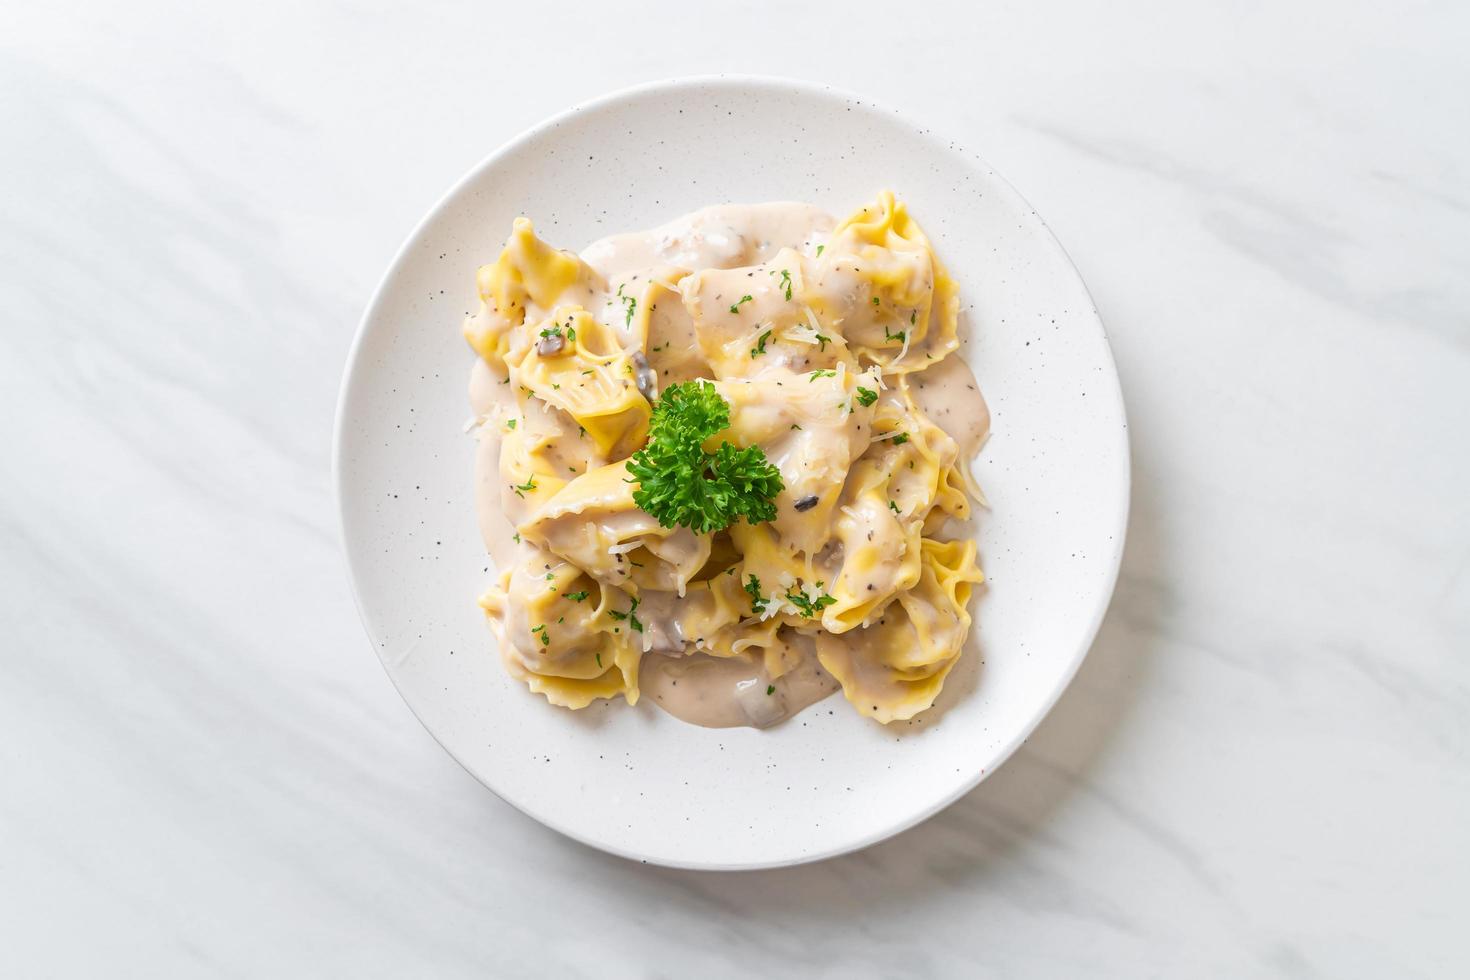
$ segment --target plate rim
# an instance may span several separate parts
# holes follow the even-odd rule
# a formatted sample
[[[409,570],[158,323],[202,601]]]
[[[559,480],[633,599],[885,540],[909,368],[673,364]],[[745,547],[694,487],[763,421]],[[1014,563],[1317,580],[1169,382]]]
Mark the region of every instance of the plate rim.
[[[616,89],[556,112],[507,139],[471,167],[447,189],[409,231],[379,278],[358,322],[346,357],[335,406],[332,440],[331,477],[340,552],[359,620],[381,668],[406,707],[433,740],[481,786],[528,818],[580,844],[641,864],[700,871],[741,871],[783,868],[818,862],[865,849],[918,826],[959,800],[1005,764],[1052,712],[1090,652],[1113,600],[1127,542],[1132,500],[1132,454],[1121,380],[1110,340],[1091,293],[1072,258],[1041,215],[1011,183],[984,159],[954,140],[945,140],[918,115],[829,84],[785,76],[738,73],[716,73],[668,77]],[[778,859],[724,863],[716,861],[684,861],[652,856],[578,833],[554,817],[533,813],[495,789],[442,740],[407,697],[382,654],[368,620],[347,529],[347,487],[343,481],[346,432],[345,409],[357,375],[366,333],[386,301],[390,282],[395,279],[427,227],[436,221],[465,189],[511,153],[576,116],[652,95],[711,86],[744,89],[751,88],[843,100],[894,116],[913,127],[913,136],[946,144],[984,169],[990,178],[1029,212],[1089,304],[1087,315],[1100,340],[1112,380],[1111,391],[1119,421],[1121,505],[1114,517],[1114,535],[1119,542],[1105,576],[1103,596],[1090,616],[1078,645],[1040,709],[1001,749],[990,766],[966,778],[936,802],[882,829],[823,850]]]

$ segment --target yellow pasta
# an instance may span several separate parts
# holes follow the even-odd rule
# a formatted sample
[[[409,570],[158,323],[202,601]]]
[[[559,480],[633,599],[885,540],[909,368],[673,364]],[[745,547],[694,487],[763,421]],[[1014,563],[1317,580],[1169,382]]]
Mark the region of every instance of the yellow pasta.
[[[544,546],[601,581],[637,593],[643,589],[683,592],[691,577],[702,567],[710,554],[710,536],[694,534],[685,528],[667,529],[635,505],[624,465],[620,462],[593,469],[565,484],[517,529],[527,543]]]
[[[543,554],[502,575],[500,583],[481,598],[481,604],[500,634],[502,658],[511,674],[526,681],[532,691],[545,695],[552,704],[578,709],[597,699],[622,695],[635,704],[638,697],[637,674],[642,652],[628,631],[610,625],[609,607],[617,593],[603,588],[574,566]]]
[[[839,223],[807,205],[719,206],[640,235],[613,236],[578,255],[551,247],[519,217],[498,259],[478,271],[479,306],[463,330],[493,382],[479,417],[499,442],[499,489],[487,502],[510,520],[513,559],[481,599],[509,673],[554,704],[572,709],[614,696],[637,702],[645,673],[704,658],[730,669],[708,673],[730,689],[700,689],[699,698],[722,698],[723,719],[734,703],[762,726],[839,685],[859,713],[883,723],[909,719],[932,705],[965,646],[972,592],[984,579],[963,523],[973,512],[968,463],[984,434],[946,432],[926,412],[936,366],[958,347],[958,290],[908,209],[887,191]],[[728,411],[727,426],[690,442],[694,455],[754,451],[779,478],[767,512],[701,532],[643,511],[628,461],[646,445],[660,392],[705,378]],[[662,707],[698,722],[697,710],[669,705],[702,674],[684,672],[656,688]],[[969,416],[989,418],[970,378],[977,406]],[[692,470],[687,480],[710,481],[709,472]]]
[[[863,629],[861,638],[823,633],[817,636],[817,652],[823,666],[838,679],[847,698],[859,712],[882,723],[907,720],[931,706],[960,655],[972,621],[967,607],[973,587],[984,580],[975,562],[974,542],[938,542],[925,539],[922,543],[920,579],[912,589],[899,593],[880,619]]]
[[[618,347],[610,329],[593,318],[585,309],[558,306],[551,318],[539,322],[538,338],[513,365],[518,382],[537,398],[569,415],[590,437],[600,452],[613,458],[624,458],[644,442],[651,408],[638,389],[633,360]]]

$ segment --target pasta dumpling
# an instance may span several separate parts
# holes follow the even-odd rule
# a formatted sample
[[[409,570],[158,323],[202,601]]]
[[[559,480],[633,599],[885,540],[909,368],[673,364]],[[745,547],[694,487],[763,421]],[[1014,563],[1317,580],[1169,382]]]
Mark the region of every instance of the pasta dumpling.
[[[624,458],[640,445],[646,435],[651,408],[638,387],[633,359],[619,348],[611,330],[592,317],[585,309],[558,306],[553,316],[541,322],[537,343],[529,346],[514,365],[517,381],[529,394],[568,414],[606,457]]]
[[[643,651],[621,627],[613,626],[609,610],[619,593],[603,587],[573,565],[528,548],[521,561],[481,598],[481,604],[499,633],[502,657],[511,674],[526,681],[532,691],[545,695],[551,703],[570,708],[584,707],[593,700],[621,695],[636,704],[638,667]]]
[[[463,329],[479,359],[474,396],[482,444],[499,457],[480,480],[481,523],[507,564],[481,599],[509,674],[555,705],[572,709],[617,696],[635,704],[646,689],[660,707],[697,724],[767,726],[839,688],[861,714],[884,724],[908,720],[931,706],[965,647],[973,591],[983,582],[968,522],[978,493],[968,470],[990,418],[968,368],[958,358],[931,372],[959,347],[958,289],[904,204],[887,191],[840,222],[808,204],[718,205],[645,233],[612,236],[576,255],[542,242],[528,219],[518,217],[500,255],[477,273],[478,308]],[[935,423],[935,409],[967,423],[955,430]]]
[[[711,536],[694,534],[686,528],[668,529],[635,505],[623,463],[613,463],[594,469],[568,482],[517,529],[524,540],[543,546],[605,583],[637,593],[644,589],[683,592],[690,579],[705,563],[710,554]]]
[[[974,542],[922,541],[919,579],[913,588],[899,593],[880,619],[857,632],[841,635],[820,632],[816,639],[817,654],[823,666],[841,683],[844,694],[859,712],[882,723],[908,720],[931,705],[960,655],[972,621],[967,608],[973,588],[984,580],[975,562]]]

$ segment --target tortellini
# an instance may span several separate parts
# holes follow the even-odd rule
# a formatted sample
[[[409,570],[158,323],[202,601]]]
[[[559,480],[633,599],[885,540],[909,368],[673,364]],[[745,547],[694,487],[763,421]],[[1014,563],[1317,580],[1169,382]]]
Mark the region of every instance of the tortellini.
[[[703,567],[711,551],[711,536],[695,534],[685,528],[669,529],[635,506],[625,466],[620,462],[599,467],[567,483],[518,528],[525,542],[542,545],[604,583],[639,593],[643,589],[683,592],[692,576]]]
[[[575,709],[602,698],[637,700],[644,656],[742,659],[775,692],[782,678],[826,670],[860,713],[884,723],[909,719],[933,704],[971,629],[968,601],[982,580],[972,540],[946,537],[973,513],[968,466],[973,450],[933,423],[922,408],[924,373],[959,348],[957,288],[905,206],[887,192],[839,223],[806,204],[710,208],[645,234],[615,236],[576,254],[550,247],[519,217],[499,258],[478,272],[479,310],[465,323],[464,334],[487,368],[495,404],[477,420],[499,439],[499,508],[514,530],[514,560],[480,601],[498,634],[508,671],[554,704]],[[729,426],[717,440],[760,449],[782,477],[773,520],[703,534],[664,525],[637,507],[626,461],[645,444],[659,392],[674,384],[708,378],[729,408]]]
[[[622,695],[635,704],[638,696],[637,673],[643,650],[609,613],[622,594],[612,589],[605,589],[575,566],[542,553],[528,552],[526,560],[502,575],[500,585],[483,596],[481,604],[500,633],[502,657],[512,675],[525,680],[533,691],[545,695],[551,703],[570,708],[584,707],[593,700]]]
[[[857,636],[822,633],[817,636],[817,652],[823,666],[839,680],[849,701],[862,713],[884,723],[907,720],[932,705],[952,667],[959,658],[971,624],[968,604],[972,588],[984,580],[976,564],[974,542],[942,542],[923,540],[920,553],[920,575],[914,587],[898,593],[879,618],[863,628]]]

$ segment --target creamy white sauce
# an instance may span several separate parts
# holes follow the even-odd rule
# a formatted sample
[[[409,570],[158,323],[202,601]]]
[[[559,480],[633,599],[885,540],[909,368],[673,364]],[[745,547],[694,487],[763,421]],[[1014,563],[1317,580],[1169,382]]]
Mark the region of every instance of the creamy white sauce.
[[[699,210],[651,230],[611,236],[593,243],[581,253],[582,259],[608,281],[607,294],[577,297],[590,311],[618,305],[618,286],[645,289],[649,281],[667,283],[650,312],[647,355],[660,389],[673,382],[709,373],[675,281],[694,270],[740,268],[770,261],[787,247],[809,257],[827,242],[836,220],[816,207],[798,202],[752,205],[720,205]],[[794,666],[774,679],[750,653],[721,658],[690,651],[668,611],[679,599],[674,593],[645,590],[641,606],[648,650],[639,669],[643,697],[683,721],[706,727],[771,727],[839,690],[838,682],[819,664],[812,638],[783,631]],[[478,525],[488,551],[500,571],[513,567],[516,552],[515,531],[503,510],[500,453],[505,421],[517,412],[513,389],[477,357],[470,379],[470,402],[479,421],[474,479]],[[960,459],[969,462],[980,449],[989,433],[989,412],[970,367],[956,354],[912,377],[914,399],[920,408],[958,443]],[[832,576],[837,556],[829,553],[819,560]],[[722,307],[729,301],[722,293],[714,303]],[[838,278],[846,273],[836,268],[827,274]],[[815,363],[788,367],[802,371]],[[792,444],[810,442],[809,434]]]
[[[514,414],[516,407],[511,385],[501,383],[483,359],[476,358],[469,383],[469,398],[472,409],[480,422],[474,433],[477,443],[473,474],[477,522],[483,542],[497,569],[503,571],[510,568],[515,551],[514,531],[501,506],[500,458],[504,420]]]
[[[593,243],[581,253],[582,259],[612,282],[662,266],[691,271],[707,268],[725,269],[758,264],[786,246],[810,253],[825,242],[836,220],[813,205],[791,202],[750,205],[728,204],[704,208],[647,231],[614,235]]]
[[[772,727],[838,690],[838,682],[823,669],[813,654],[807,653],[795,668],[772,680],[761,665],[745,654],[727,658],[698,654],[682,657],[654,654],[645,655],[640,671],[640,687],[645,697],[679,719],[705,727]]]
[[[930,419],[956,441],[959,449],[959,459],[968,463],[978,454],[990,432],[990,413],[972,370],[958,351],[936,365],[912,376],[912,387],[915,403]]]

